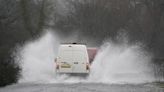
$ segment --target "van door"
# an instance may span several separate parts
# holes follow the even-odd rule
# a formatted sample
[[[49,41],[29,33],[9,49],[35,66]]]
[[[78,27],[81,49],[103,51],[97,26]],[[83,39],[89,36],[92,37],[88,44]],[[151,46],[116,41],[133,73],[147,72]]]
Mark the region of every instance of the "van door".
[[[73,62],[72,50],[71,49],[69,50],[63,50],[61,56],[60,68],[60,72],[67,73],[71,73],[72,71],[72,60]]]
[[[84,51],[73,50],[72,52],[73,52],[72,56],[73,54],[73,65],[72,69],[74,73],[85,73],[86,71],[86,56]]]

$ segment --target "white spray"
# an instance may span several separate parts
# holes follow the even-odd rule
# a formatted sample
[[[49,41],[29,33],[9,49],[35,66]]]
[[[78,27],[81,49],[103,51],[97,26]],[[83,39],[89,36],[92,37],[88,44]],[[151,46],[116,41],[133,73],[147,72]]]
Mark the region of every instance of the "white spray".
[[[111,42],[104,44],[99,51],[91,67],[91,73],[89,77],[89,80],[93,82],[118,83],[141,83],[152,82],[154,79],[152,75],[152,71],[150,67],[150,63],[151,57],[146,55],[148,55],[148,53],[145,53],[139,45],[132,45],[130,46],[126,44],[128,43],[119,44],[115,44]]]
[[[52,32],[49,32],[41,38],[32,42],[27,43],[20,52],[21,58],[22,58],[20,64],[21,62],[22,70],[22,79],[21,77],[20,82],[51,82],[54,78],[54,72],[55,74],[54,65],[54,59],[56,55],[56,51],[57,53],[59,43],[58,43],[56,38],[54,37]]]
[[[138,83],[149,82],[153,80],[151,69],[149,67],[149,62],[151,58],[148,54],[145,54],[141,47],[138,45],[132,45],[130,46],[125,43],[120,45],[121,44],[115,44],[111,42],[106,43],[102,46],[101,47],[93,63],[91,66],[91,72],[88,78],[84,80],[79,78],[76,78],[64,75],[62,76],[56,76],[55,72],[55,68],[54,59],[56,57],[59,44],[59,42],[52,32],[48,32],[39,39],[32,42],[27,43],[20,52],[21,63],[22,69],[22,78],[20,79],[20,83],[21,82],[50,83],[57,82],[86,82],[90,82],[121,83]]]

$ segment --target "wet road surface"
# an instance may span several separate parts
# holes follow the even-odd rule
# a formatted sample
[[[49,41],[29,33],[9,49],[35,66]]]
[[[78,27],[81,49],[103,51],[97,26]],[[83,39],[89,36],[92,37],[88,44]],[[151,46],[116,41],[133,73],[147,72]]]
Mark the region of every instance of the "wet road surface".
[[[164,92],[164,88],[158,86],[153,84],[109,84],[93,83],[75,83],[70,84],[66,83],[68,84],[63,83],[49,84],[33,84],[28,83],[24,84],[17,84],[1,88],[0,87],[0,92]]]

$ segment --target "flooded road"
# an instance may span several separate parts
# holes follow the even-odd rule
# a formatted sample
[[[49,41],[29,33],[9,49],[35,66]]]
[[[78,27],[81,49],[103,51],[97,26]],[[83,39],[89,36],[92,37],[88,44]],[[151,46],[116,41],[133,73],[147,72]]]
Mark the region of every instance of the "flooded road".
[[[54,59],[57,54],[58,49],[57,49],[60,42],[57,40],[54,41],[55,37],[52,33],[47,33],[37,40],[26,44],[24,46],[18,55],[18,62],[21,62],[20,65],[22,67],[21,76],[23,76],[19,79],[18,84],[13,85],[2,88],[0,88],[0,92],[164,92],[164,88],[163,88],[158,85],[154,84],[156,80],[153,75],[154,74],[153,70],[151,66],[151,55],[142,49],[142,46],[134,44],[135,45],[130,45],[125,42],[125,43],[116,44],[112,42],[108,42],[101,46],[91,66],[91,70],[89,76],[85,79],[78,78],[71,76],[63,75],[59,75],[55,73],[55,68]]]
[[[62,83],[52,84],[29,84],[25,83],[27,84],[17,84],[9,86],[2,88],[0,88],[0,92],[164,92],[164,88],[158,86],[154,84],[104,84],[98,83],[100,84],[96,83],[80,83],[66,84]]]

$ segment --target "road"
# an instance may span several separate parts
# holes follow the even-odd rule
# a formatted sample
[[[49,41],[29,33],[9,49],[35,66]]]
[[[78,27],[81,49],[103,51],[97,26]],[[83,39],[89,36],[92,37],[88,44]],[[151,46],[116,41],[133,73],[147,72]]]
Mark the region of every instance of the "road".
[[[0,88],[0,92],[164,92],[164,88],[162,88],[156,85],[152,84],[110,84],[94,83],[74,83],[70,84],[66,83],[68,84],[63,83],[47,84],[32,84],[28,83],[24,84],[23,83],[21,84],[16,84],[2,88]]]

